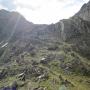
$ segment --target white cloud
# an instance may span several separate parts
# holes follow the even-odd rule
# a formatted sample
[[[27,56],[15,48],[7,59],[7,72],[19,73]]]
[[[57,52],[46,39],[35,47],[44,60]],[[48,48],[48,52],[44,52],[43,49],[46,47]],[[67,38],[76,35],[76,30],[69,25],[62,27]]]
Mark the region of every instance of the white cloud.
[[[9,9],[0,4],[0,10],[3,9],[7,10]]]
[[[14,0],[14,4],[15,4],[17,8],[16,7],[16,11],[20,12],[24,17],[25,15],[25,18],[32,22],[37,23],[54,23],[60,20],[61,19],[68,18],[75,14],[80,8],[84,2],[90,1],[88,0]]]

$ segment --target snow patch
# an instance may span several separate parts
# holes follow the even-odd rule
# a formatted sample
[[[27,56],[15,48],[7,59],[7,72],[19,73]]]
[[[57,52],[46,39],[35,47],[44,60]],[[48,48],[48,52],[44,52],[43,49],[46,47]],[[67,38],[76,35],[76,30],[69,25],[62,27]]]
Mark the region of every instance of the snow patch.
[[[1,48],[6,47],[8,44],[8,42],[6,43],[5,44],[1,46]]]

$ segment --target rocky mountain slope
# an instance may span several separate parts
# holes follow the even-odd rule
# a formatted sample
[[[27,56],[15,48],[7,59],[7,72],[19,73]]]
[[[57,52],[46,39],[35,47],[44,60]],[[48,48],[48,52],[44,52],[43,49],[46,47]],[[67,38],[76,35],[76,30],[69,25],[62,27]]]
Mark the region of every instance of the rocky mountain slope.
[[[27,21],[23,16],[16,12],[11,12],[4,10],[0,10],[0,86],[1,90],[52,90],[63,90],[61,89],[70,90],[89,90],[90,88],[90,14],[90,2],[87,2],[89,3],[83,5],[79,12],[74,15],[74,16],[68,19],[61,20],[55,24],[46,25],[46,24],[41,25],[35,24],[32,23]]]

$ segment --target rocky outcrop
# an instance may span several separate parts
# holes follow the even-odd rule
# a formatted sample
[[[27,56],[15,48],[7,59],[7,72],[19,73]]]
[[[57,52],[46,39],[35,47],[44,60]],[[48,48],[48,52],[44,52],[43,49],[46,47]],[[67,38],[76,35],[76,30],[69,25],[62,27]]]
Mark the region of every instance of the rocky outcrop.
[[[87,2],[89,3],[83,5],[80,11],[72,17],[68,19],[64,20],[62,20],[59,22],[57,23],[62,23],[61,26],[62,27],[61,30],[61,36],[62,40],[68,43],[74,44],[74,46],[78,49],[77,53],[78,52],[83,56],[89,59],[90,59],[90,2]]]
[[[75,16],[77,17],[78,16],[82,18],[82,19],[86,21],[90,21],[90,0],[89,2],[84,4],[80,10]]]

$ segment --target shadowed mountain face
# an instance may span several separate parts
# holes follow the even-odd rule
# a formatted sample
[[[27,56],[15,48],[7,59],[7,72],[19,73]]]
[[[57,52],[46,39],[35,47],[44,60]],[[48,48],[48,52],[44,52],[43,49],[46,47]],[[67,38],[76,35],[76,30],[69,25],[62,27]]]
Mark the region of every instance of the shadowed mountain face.
[[[0,10],[0,47],[1,49],[9,45],[12,50],[13,46],[20,48],[24,47],[24,49],[27,48],[26,51],[30,46],[30,44],[37,47],[37,46],[41,47],[42,46],[46,46],[50,43],[58,43],[65,42],[71,44],[72,50],[73,50],[78,53],[84,57],[88,59],[90,59],[90,2],[87,2],[89,3],[83,5],[79,12],[77,13],[72,17],[68,19],[65,19],[61,20],[55,24],[45,25],[47,24],[41,24],[43,25],[38,24],[34,24],[30,22],[27,21],[23,16],[16,12],[11,12],[4,10]],[[9,56],[9,51],[8,54],[5,56]]]
[[[21,40],[24,41],[29,41],[30,43],[39,44],[37,43],[42,43],[42,41],[59,42],[64,41],[69,43],[74,44],[74,48],[78,48],[78,52],[79,52],[83,55],[84,55],[88,58],[90,55],[90,2],[88,3],[83,5],[80,11],[72,17],[68,19],[59,21],[58,23],[49,25],[44,25],[44,24],[42,25],[34,24],[30,22],[29,22],[22,16],[18,13],[16,12],[9,12],[5,10],[1,10],[0,13],[0,39],[1,43],[2,41],[6,42],[13,41],[13,42]]]
[[[2,39],[8,40],[10,40],[8,41],[15,39],[13,40],[22,39],[27,39],[25,40],[30,39],[34,39],[32,38],[37,39],[41,39],[39,38],[44,39],[49,39],[47,40],[52,39],[55,37],[54,32],[55,28],[53,27],[56,25],[37,25],[27,21],[28,20],[24,20],[26,19],[18,13],[16,12],[10,12],[3,10],[1,10],[0,13],[0,38],[1,36],[0,40],[1,39],[0,41],[4,40]],[[54,37],[52,36],[53,34],[54,36]]]
[[[1,38],[0,39],[3,40],[2,38],[6,39],[7,41],[9,37],[10,39],[10,35],[11,37],[14,36],[16,34],[22,34],[23,32],[27,32],[27,31],[32,29],[33,28],[33,24],[25,20],[24,17],[19,14],[20,13],[14,12],[10,12],[3,10],[1,10],[0,13],[0,29],[1,35],[0,33]]]

